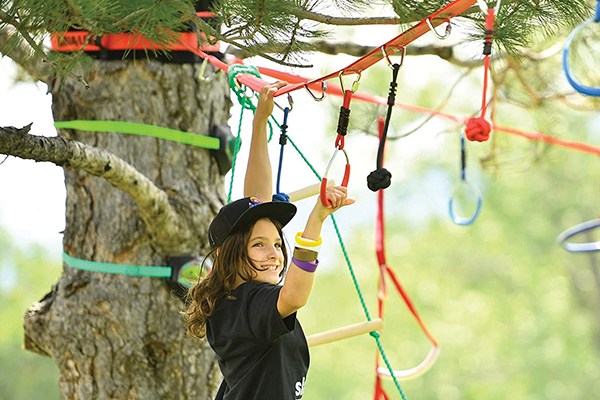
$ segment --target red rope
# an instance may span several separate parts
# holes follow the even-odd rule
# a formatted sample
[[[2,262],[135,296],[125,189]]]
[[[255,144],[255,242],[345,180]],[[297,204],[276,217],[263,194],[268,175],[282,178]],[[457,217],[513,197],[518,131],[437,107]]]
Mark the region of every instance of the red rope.
[[[491,132],[491,124],[484,118],[487,110],[487,94],[489,75],[490,63],[490,58],[492,43],[492,39],[495,15],[494,8],[489,8],[486,18],[485,40],[484,49],[484,67],[483,90],[482,98],[481,113],[479,117],[472,117],[467,119],[465,128],[466,138],[471,141],[483,142],[488,140]]]

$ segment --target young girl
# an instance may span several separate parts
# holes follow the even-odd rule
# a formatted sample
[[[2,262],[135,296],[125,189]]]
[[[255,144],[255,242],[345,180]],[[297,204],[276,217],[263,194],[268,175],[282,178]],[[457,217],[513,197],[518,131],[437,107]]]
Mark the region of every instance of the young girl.
[[[355,201],[348,198],[345,187],[328,187],[327,196],[332,206],[326,207],[318,199],[302,231],[296,237],[296,246],[288,269],[288,259],[282,229],[294,216],[297,207],[287,202],[271,202],[272,175],[267,149],[266,122],[273,108],[273,94],[286,83],[278,82],[262,88],[254,118],[252,138],[244,187],[245,197],[224,206],[210,224],[208,233],[213,259],[212,271],[190,290],[191,303],[187,311],[189,332],[198,339],[206,336],[217,357],[224,378],[215,399],[240,400],[298,400],[302,398],[309,362],[309,354],[306,340],[300,324],[295,312],[306,304],[312,288],[321,241],[320,234],[323,222],[331,213]]]

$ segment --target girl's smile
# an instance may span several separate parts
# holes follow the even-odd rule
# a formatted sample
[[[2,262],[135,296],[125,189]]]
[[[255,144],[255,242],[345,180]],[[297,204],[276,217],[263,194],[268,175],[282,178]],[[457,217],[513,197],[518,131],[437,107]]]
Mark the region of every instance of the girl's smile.
[[[248,244],[248,254],[253,263],[257,276],[252,280],[276,284],[280,282],[280,274],[284,267],[283,242],[275,225],[268,219],[264,218],[257,221],[252,230]]]

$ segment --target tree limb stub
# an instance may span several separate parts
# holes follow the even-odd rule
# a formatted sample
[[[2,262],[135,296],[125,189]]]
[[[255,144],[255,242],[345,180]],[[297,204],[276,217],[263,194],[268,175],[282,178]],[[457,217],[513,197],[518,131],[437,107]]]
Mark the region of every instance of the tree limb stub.
[[[80,142],[59,137],[49,137],[37,136],[28,134],[29,126],[22,128],[0,127],[0,153],[26,159],[42,162],[50,162],[59,166],[83,170],[93,175],[104,179],[116,188],[130,195],[135,202],[139,209],[141,217],[144,221],[157,246],[168,254],[177,254],[180,250],[181,245],[190,241],[192,235],[185,218],[178,214],[171,204],[167,193],[159,188],[149,179],[123,160],[111,153]],[[172,237],[178,237],[177,245],[173,244]]]
[[[43,82],[48,83],[52,74],[52,69],[49,63],[45,62],[44,58],[34,55],[20,37],[13,36],[6,26],[4,27],[0,27],[0,54],[6,55],[8,56],[32,77]]]

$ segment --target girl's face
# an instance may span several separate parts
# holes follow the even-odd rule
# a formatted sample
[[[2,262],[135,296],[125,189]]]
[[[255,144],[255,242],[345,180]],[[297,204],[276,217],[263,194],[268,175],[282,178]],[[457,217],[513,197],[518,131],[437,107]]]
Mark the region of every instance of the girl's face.
[[[247,246],[248,255],[252,262],[257,276],[252,280],[274,284],[278,284],[280,280],[280,274],[284,266],[283,242],[275,225],[268,219],[260,219],[253,226]]]

